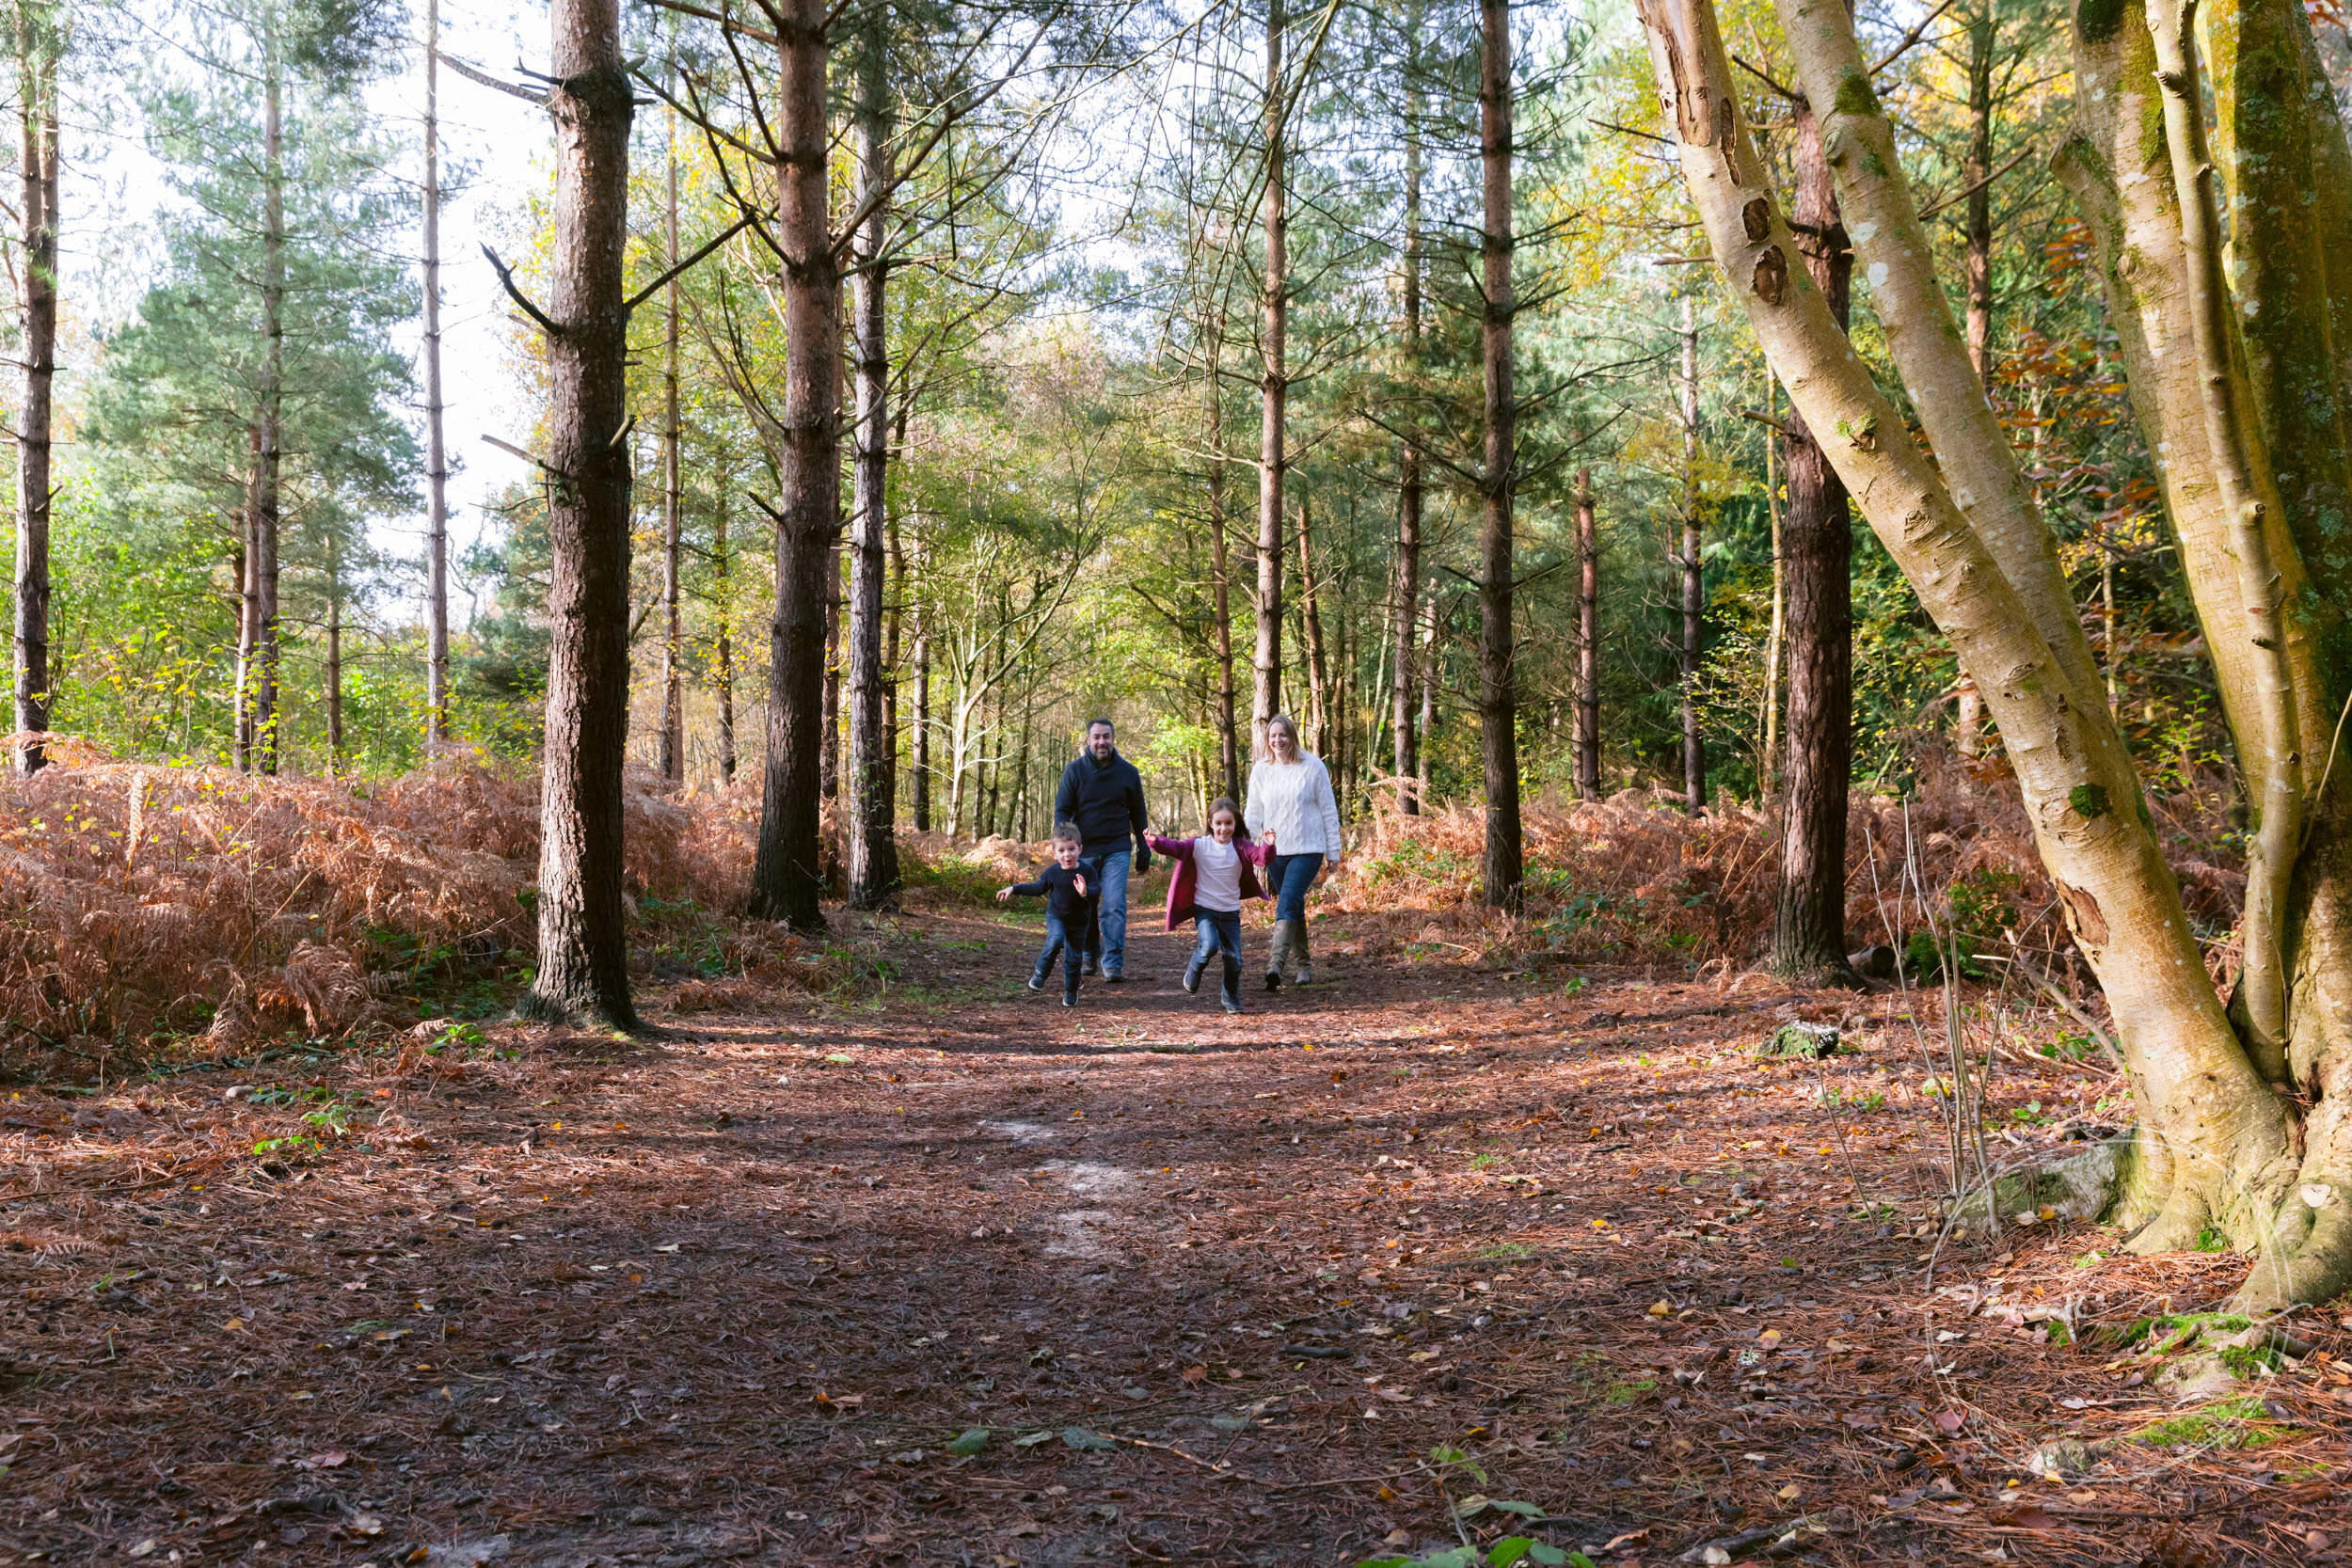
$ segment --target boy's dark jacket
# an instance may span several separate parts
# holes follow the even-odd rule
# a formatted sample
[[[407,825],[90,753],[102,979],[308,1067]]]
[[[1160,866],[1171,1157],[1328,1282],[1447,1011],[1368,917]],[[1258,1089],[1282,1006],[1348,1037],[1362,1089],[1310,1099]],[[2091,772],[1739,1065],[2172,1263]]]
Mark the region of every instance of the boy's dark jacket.
[[[1129,848],[1132,845],[1137,853],[1136,871],[1146,868],[1151,853],[1144,842],[1146,809],[1139,771],[1115,750],[1108,761],[1098,764],[1089,752],[1083,752],[1068,765],[1056,790],[1055,819],[1075,825],[1081,835],[1082,852],[1091,855]]]
[[[1046,895],[1050,912],[1080,937],[1092,915],[1099,895],[1090,882],[1087,894],[1081,895],[1075,890],[1074,879],[1087,874],[1084,865],[1066,870],[1057,863],[1046,866],[1033,881],[1012,885],[1011,892],[1018,895]]]

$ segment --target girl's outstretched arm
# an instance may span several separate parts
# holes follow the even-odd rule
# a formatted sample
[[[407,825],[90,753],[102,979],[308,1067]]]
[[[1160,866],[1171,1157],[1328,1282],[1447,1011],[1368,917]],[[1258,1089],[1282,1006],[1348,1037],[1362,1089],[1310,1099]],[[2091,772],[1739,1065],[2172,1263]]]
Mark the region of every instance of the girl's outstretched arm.
[[[1191,859],[1193,840],[1189,839],[1172,839],[1155,834],[1148,834],[1146,839],[1151,848],[1156,852],[1179,859]]]

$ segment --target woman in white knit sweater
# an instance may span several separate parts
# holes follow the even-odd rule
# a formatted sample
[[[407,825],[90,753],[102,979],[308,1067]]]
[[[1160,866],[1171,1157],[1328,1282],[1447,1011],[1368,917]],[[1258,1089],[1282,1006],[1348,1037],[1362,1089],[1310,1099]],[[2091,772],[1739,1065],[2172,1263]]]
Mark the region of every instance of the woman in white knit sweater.
[[[1311,979],[1304,905],[1305,895],[1325,867],[1338,868],[1343,848],[1336,800],[1324,764],[1300,747],[1295,724],[1288,715],[1277,715],[1267,721],[1266,756],[1253,763],[1247,792],[1246,825],[1252,837],[1263,838],[1271,831],[1279,852],[1267,862],[1266,879],[1276,900],[1276,918],[1265,976],[1265,988],[1271,991],[1280,987],[1287,959],[1291,983],[1304,985]]]

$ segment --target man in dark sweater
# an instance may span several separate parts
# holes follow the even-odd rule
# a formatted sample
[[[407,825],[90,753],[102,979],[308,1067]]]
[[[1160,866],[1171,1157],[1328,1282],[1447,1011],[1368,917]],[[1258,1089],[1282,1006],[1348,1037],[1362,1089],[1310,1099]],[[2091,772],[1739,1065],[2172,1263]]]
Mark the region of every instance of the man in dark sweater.
[[[1137,876],[1149,869],[1145,801],[1139,772],[1116,750],[1114,726],[1108,718],[1096,718],[1089,723],[1085,751],[1064,769],[1056,796],[1055,819],[1074,825],[1082,836],[1082,857],[1099,901],[1099,933],[1090,939],[1086,973],[1101,973],[1108,985],[1122,981],[1126,921],[1126,888],[1131,867]]]

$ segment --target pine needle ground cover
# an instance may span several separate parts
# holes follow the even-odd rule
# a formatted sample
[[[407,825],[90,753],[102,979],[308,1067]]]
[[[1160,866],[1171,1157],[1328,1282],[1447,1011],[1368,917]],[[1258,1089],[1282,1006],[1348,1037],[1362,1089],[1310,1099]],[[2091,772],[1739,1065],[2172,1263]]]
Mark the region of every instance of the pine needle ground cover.
[[[1137,925],[1133,980],[1064,1013],[1022,990],[1034,927],[981,907],[944,854],[899,913],[840,927],[837,949],[703,973],[654,927],[658,1035],[638,1041],[441,1016],[412,1023],[389,990],[380,1032],[330,1042],[279,1003],[277,1033],[56,1081],[24,1053],[0,1113],[0,1370],[9,1391],[0,1551],[48,1561],[517,1562],[1336,1563],[1437,1556],[1518,1538],[1613,1564],[1797,1557],[1827,1562],[2267,1563],[2331,1560],[2341,1538],[2352,1333],[2308,1313],[2233,1386],[2183,1402],[2163,1375],[2244,1270],[2225,1252],[2129,1259],[2099,1227],[2035,1214],[1973,1240],[1946,1234],[1940,992],[1804,993],[1670,946],[1576,963],[1348,885],[1318,919],[1322,981],[1227,1022],[1177,989],[1185,941]],[[1976,981],[1958,994],[1991,1054],[1982,1115],[2004,1162],[2129,1119],[2125,1089],[2044,1015]],[[480,779],[406,786],[507,805],[456,819],[494,861],[493,824],[529,821],[518,792]],[[1840,1046],[1821,1060],[1759,1058],[1755,1046],[1791,1021],[1838,1025]],[[364,912],[361,867],[396,901],[380,842],[320,879]],[[240,784],[282,814],[328,791]],[[1419,922],[1439,941],[1386,944],[1387,924]]]

